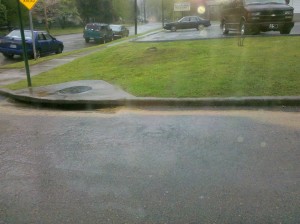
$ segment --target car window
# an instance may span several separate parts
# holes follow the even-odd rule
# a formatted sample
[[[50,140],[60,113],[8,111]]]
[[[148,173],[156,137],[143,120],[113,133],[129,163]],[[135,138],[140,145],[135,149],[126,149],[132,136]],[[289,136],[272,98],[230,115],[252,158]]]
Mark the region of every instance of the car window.
[[[124,27],[116,25],[111,25],[110,27],[112,30],[119,31],[124,29]]]
[[[38,40],[44,40],[45,38],[43,34],[42,33],[38,33],[37,37],[38,35]]]
[[[181,19],[180,22],[186,22],[190,21],[190,18],[189,17],[185,17]]]
[[[17,38],[21,38],[21,35],[20,30],[15,30],[13,31],[7,35],[8,37]],[[24,31],[25,39],[32,39],[32,35],[31,31],[24,30],[26,31]]]
[[[21,35],[20,31],[16,30],[13,31],[6,36],[11,37],[16,37],[20,38],[21,36]]]
[[[198,20],[199,19],[195,17],[191,17],[190,21],[193,22],[197,22]]]
[[[50,36],[48,33],[44,33],[43,35],[44,35],[46,40],[52,40],[51,34]]]
[[[99,26],[95,24],[87,24],[86,27],[86,29],[91,30],[95,30],[99,29]]]

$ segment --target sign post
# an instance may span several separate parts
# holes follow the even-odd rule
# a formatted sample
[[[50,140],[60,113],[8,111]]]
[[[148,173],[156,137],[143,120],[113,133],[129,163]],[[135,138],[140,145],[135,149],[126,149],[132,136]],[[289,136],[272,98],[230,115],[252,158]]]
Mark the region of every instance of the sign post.
[[[30,22],[30,26],[32,37],[34,37],[33,26],[32,16],[32,12],[33,11],[29,10],[29,16]],[[35,44],[36,44],[34,40],[32,41],[33,47],[34,58],[36,61],[37,57],[36,52],[36,48]]]
[[[20,2],[29,10],[31,10],[37,2],[39,0],[17,0],[18,9],[18,13],[20,25],[20,30],[22,41],[23,55],[25,66],[25,67],[27,78],[28,87],[30,87],[32,86],[31,82],[30,71],[29,67],[27,51],[25,37],[23,24],[22,19],[20,4]],[[34,43],[34,39],[32,35],[32,40]]]
[[[161,11],[162,17],[162,28],[164,28],[164,19],[165,21],[164,14],[164,0],[161,0],[161,5],[162,13]]]
[[[135,0],[134,3],[134,7],[135,21],[135,35],[137,35],[137,15],[138,9],[137,4],[137,0]]]

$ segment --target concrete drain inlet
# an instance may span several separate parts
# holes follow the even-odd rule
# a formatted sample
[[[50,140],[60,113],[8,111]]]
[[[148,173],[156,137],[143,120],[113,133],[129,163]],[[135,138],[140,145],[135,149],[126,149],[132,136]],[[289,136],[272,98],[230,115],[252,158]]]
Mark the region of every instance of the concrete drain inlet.
[[[75,87],[71,87],[63,89],[58,91],[58,93],[63,94],[77,94],[86,92],[92,90],[92,87],[86,86],[73,86]]]

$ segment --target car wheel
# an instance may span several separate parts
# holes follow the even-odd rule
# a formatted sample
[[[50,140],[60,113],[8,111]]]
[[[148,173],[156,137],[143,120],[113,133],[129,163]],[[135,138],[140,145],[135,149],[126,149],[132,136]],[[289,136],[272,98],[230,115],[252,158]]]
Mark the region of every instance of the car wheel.
[[[176,32],[177,28],[176,30],[176,26],[172,26],[171,29],[172,32]]]
[[[85,42],[88,43],[89,43],[90,39],[89,38],[85,38]]]
[[[222,25],[222,33],[225,35],[229,33],[229,31],[226,26],[225,22],[223,22]]]
[[[37,49],[36,52],[36,58],[40,58],[41,57],[41,53],[40,49]]]
[[[284,28],[286,27],[282,28],[280,31],[280,34],[290,34],[291,30],[290,28]]]
[[[9,54],[3,53],[3,56],[6,58],[12,59],[14,56],[13,54]]]
[[[260,30],[254,30],[256,31],[252,31],[254,32],[251,34],[256,35],[260,34]]]
[[[55,53],[57,54],[61,54],[63,50],[62,51],[62,46],[58,46],[58,47]]]
[[[196,28],[197,30],[201,30],[200,31],[204,29],[204,25],[203,24],[199,24]]]

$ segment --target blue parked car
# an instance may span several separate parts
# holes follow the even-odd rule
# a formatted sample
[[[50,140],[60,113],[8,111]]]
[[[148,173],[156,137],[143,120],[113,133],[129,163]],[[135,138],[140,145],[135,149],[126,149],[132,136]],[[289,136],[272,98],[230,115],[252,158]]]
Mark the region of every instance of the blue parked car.
[[[36,52],[37,57],[47,54],[54,53],[58,54],[63,52],[64,47],[63,42],[59,41],[48,33],[44,31],[33,31],[34,38],[32,38],[32,34],[31,30],[26,30],[24,31],[27,50],[27,54],[31,57],[34,57],[33,44],[32,40],[35,40]],[[0,39],[0,51],[4,56],[8,58],[13,58],[15,54],[22,56],[23,54],[21,35],[20,30],[14,30],[5,36]]]

